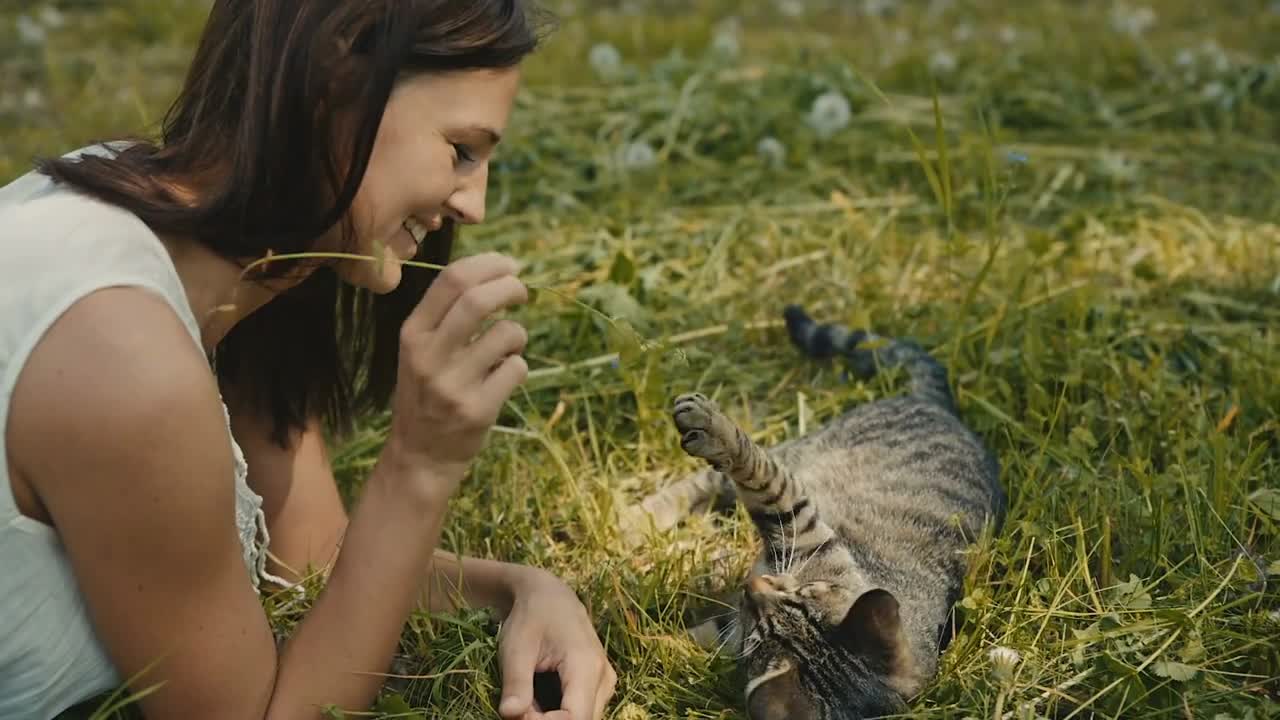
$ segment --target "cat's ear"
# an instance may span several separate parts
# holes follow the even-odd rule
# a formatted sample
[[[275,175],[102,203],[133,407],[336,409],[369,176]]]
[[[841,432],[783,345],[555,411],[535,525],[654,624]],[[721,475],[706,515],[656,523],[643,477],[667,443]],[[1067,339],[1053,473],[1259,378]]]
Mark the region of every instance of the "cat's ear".
[[[753,688],[747,700],[748,720],[817,720],[819,716],[809,697],[800,684],[797,672],[790,668],[784,672],[772,676],[757,687]]]
[[[898,601],[889,591],[878,588],[867,591],[857,598],[836,631],[839,641],[855,653],[871,661],[875,670],[891,678],[900,677],[912,665],[910,661],[910,649],[902,627]]]

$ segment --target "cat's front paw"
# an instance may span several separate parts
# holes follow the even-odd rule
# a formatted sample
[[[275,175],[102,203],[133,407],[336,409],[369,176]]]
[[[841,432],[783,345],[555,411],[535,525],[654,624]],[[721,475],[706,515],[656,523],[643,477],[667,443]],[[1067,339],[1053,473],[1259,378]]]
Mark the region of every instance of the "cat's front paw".
[[[718,470],[723,471],[730,465],[735,444],[735,429],[731,422],[721,414],[716,403],[698,392],[677,396],[672,414],[672,418],[681,437],[681,446],[689,455],[705,459]]]

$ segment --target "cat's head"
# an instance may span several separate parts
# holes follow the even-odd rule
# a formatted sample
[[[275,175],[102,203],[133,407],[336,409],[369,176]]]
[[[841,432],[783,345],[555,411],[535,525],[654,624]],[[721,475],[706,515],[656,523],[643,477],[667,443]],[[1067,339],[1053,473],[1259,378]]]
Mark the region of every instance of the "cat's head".
[[[862,720],[906,711],[903,697],[915,690],[916,679],[911,676],[910,650],[902,629],[896,598],[883,588],[857,592],[829,581],[799,582],[789,575],[765,575],[750,579],[743,597],[741,611],[744,636],[742,667],[746,675],[746,702],[749,720]]]

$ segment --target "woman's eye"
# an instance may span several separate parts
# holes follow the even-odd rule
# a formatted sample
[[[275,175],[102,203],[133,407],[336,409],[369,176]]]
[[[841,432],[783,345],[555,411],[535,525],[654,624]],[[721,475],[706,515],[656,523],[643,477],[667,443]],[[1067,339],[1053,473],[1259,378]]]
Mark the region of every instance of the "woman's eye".
[[[470,149],[465,145],[455,143],[453,146],[457,159],[463,162],[469,162],[473,159],[473,155]]]

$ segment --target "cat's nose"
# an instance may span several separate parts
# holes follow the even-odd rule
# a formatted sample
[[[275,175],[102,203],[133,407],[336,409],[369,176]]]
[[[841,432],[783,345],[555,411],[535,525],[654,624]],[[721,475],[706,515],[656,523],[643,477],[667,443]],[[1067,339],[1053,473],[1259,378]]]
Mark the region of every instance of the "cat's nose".
[[[775,590],[774,578],[769,575],[760,575],[750,578],[747,582],[747,592],[753,595],[762,595],[771,592]]]

